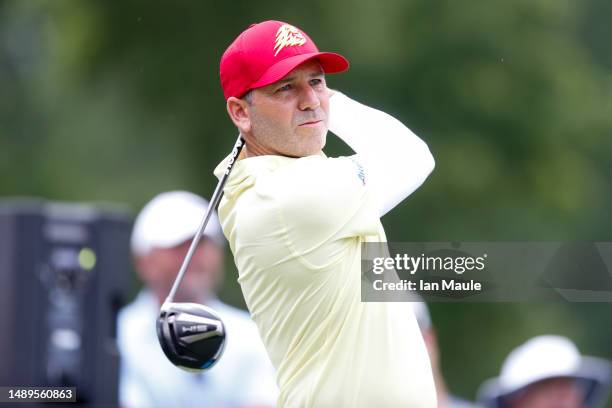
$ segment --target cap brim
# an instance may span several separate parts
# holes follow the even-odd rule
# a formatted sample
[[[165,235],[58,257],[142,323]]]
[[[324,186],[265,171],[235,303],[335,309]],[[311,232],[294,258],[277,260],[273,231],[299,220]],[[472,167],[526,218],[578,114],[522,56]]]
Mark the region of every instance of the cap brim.
[[[258,88],[269,85],[280,80],[290,72],[301,64],[310,60],[315,59],[319,61],[324,72],[327,73],[336,73],[345,71],[349,68],[349,64],[348,60],[339,54],[327,52],[318,52],[316,53],[301,54],[286,58],[273,65],[263,74],[261,78],[250,87],[250,89]]]
[[[186,242],[191,242],[194,238],[197,232],[197,228],[192,228],[197,225],[191,224],[193,225],[174,226],[174,229],[166,231],[158,231],[158,235],[149,237],[149,246],[152,248],[171,248],[185,243]],[[208,231],[202,232],[202,238],[208,238],[220,244],[224,243],[218,235]]]
[[[501,383],[498,377],[492,378],[483,382],[478,391],[477,400],[485,406],[492,407],[503,406],[503,401],[509,397],[539,382],[556,378],[568,378],[584,382],[585,400],[585,406],[590,407],[594,403],[599,401],[607,395],[610,384],[610,380],[612,367],[608,361],[602,359],[591,357],[584,357],[580,367],[573,373],[560,373],[557,375],[552,375],[542,376],[513,387],[504,387]]]

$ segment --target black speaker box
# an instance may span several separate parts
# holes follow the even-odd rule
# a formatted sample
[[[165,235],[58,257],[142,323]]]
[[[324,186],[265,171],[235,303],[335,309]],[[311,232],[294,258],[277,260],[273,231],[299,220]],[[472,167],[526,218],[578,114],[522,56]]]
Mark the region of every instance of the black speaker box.
[[[65,386],[76,387],[77,406],[117,406],[119,358],[116,345],[116,317],[127,296],[127,286],[130,279],[129,238],[132,215],[123,208],[97,205],[49,202],[41,200],[0,200],[0,386]]]

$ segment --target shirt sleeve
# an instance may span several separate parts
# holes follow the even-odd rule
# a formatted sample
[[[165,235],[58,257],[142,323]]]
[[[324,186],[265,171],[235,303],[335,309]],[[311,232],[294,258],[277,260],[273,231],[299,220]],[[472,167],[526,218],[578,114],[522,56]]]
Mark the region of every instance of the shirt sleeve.
[[[330,99],[330,130],[350,146],[357,154],[358,160],[364,168],[368,183],[379,203],[378,213],[381,217],[416,190],[433,170],[435,163],[426,143],[418,137],[398,120],[387,114],[359,103],[337,91]]]

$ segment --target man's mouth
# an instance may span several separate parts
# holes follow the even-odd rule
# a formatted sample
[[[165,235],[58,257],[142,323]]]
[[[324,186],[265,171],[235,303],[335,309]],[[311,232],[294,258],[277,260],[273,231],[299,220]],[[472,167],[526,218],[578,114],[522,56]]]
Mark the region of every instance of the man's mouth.
[[[315,120],[311,121],[305,122],[299,125],[300,126],[306,127],[311,126],[315,126],[322,122],[322,120]]]

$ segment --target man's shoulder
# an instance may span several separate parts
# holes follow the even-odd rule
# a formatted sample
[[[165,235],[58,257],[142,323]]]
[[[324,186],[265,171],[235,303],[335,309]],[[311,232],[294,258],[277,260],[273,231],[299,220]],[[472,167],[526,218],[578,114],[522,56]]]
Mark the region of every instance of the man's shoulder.
[[[363,169],[353,157],[339,157],[333,158],[310,156],[296,160],[294,166],[289,166],[273,178],[278,183],[273,183],[276,201],[289,219],[299,215],[313,221],[323,216],[325,222],[331,221],[329,217],[336,218],[336,213],[346,208],[346,204],[359,200],[366,193],[365,176]]]
[[[279,168],[277,174],[283,175],[285,174],[293,176],[300,175],[309,176],[314,173],[321,172],[326,172],[336,168],[345,166],[350,163],[354,156],[329,157],[323,154],[318,155],[313,155],[299,158],[293,161],[288,165]]]
[[[277,198],[298,193],[310,194],[317,191],[324,191],[326,186],[333,188],[339,183],[344,184],[354,182],[363,183],[363,169],[359,164],[354,156],[328,157],[322,153],[321,154],[295,158],[279,156],[259,156],[245,159],[237,163],[236,174],[232,174],[226,190],[230,194],[236,191],[243,193],[249,190],[263,198]]]
[[[137,353],[133,355],[140,355],[143,349],[143,343],[147,343],[155,341],[155,324],[158,311],[157,303],[151,294],[147,290],[142,290],[131,303],[125,306],[119,311],[116,322],[117,328],[117,339],[120,350],[125,354]]]
[[[144,319],[146,319],[158,309],[154,298],[152,294],[146,290],[142,290],[137,295],[134,300],[133,300],[122,308],[120,310],[118,314],[118,320],[120,324],[133,324]]]
[[[324,156],[310,156],[301,158],[283,161],[283,165],[256,173],[252,173],[251,186],[230,198],[231,207],[220,206],[220,213],[224,227],[230,233],[230,239],[236,246],[237,234],[240,234],[240,242],[276,242],[284,242],[293,245],[310,245],[317,241],[329,238],[370,200],[363,170],[353,156],[329,158]],[[274,246],[268,245],[256,255],[265,257],[278,255]]]
[[[271,196],[280,200],[288,199],[292,202],[294,197],[306,196],[306,200],[316,194],[340,193],[344,187],[353,183],[362,185],[363,177],[363,170],[353,156],[347,157],[327,157],[318,155],[304,157],[294,160],[287,164],[260,175],[257,179],[256,188],[257,193],[266,196]]]

